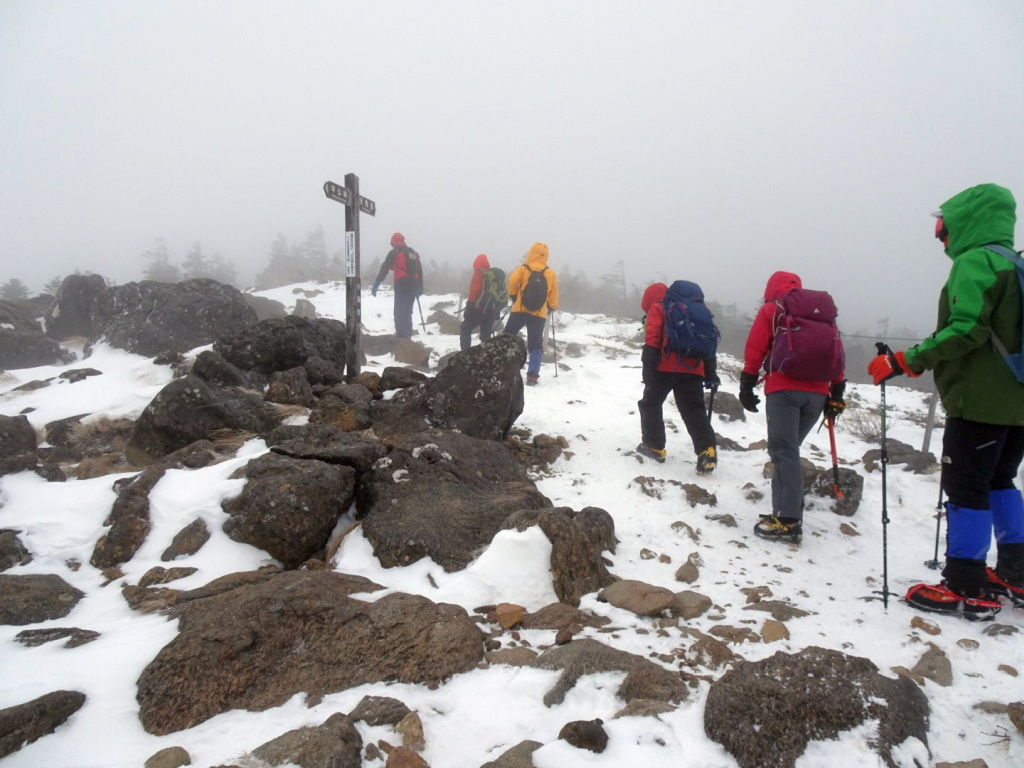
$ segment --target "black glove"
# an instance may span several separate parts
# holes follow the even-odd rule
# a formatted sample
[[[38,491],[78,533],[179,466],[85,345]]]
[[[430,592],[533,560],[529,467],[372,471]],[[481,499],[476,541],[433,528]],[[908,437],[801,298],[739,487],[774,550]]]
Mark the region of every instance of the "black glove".
[[[831,385],[829,396],[829,399],[836,400],[843,400],[847,383],[844,379]]]
[[[704,359],[703,363],[704,367],[704,379],[703,384],[705,389],[716,389],[720,387],[721,381],[717,373],[717,358],[713,356]]]
[[[834,383],[831,387],[829,396],[824,407],[824,415],[825,419],[833,423],[843,413],[847,406],[846,402],[843,398],[846,386],[846,380]]]
[[[705,389],[718,389],[721,385],[721,381],[717,374],[713,374],[705,376],[703,383]]]
[[[645,345],[641,354],[642,370],[642,380],[645,384],[654,382],[657,367],[661,360],[661,355],[660,351],[657,347],[649,345]]]
[[[754,392],[754,387],[757,383],[758,375],[742,372],[740,378],[740,384],[739,399],[745,410],[752,412],[758,412],[757,406],[761,400]]]

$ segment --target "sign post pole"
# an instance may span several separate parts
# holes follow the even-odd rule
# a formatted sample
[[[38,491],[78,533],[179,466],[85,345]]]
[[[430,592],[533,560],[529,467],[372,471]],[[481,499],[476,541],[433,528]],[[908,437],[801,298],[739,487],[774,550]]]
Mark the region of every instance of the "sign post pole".
[[[360,345],[361,306],[360,246],[359,217],[360,211],[374,217],[376,207],[374,202],[359,195],[359,183],[356,174],[345,174],[345,184],[342,186],[329,181],[324,183],[324,190],[327,197],[345,205],[346,243],[346,365],[348,376],[350,381],[359,375],[361,354]]]

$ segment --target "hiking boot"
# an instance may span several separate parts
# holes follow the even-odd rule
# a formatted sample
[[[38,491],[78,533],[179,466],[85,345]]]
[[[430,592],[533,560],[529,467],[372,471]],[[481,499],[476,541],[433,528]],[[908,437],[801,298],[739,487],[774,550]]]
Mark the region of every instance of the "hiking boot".
[[[1003,579],[999,576],[996,570],[990,568],[986,568],[989,589],[993,595],[1000,596],[1004,596],[1010,599],[1016,607],[1024,607],[1024,585],[1013,583]]]
[[[667,451],[664,449],[659,449],[651,448],[642,442],[637,446],[636,451],[642,455],[652,459],[659,463],[665,463],[667,455]]]
[[[802,522],[791,518],[782,518],[771,516],[766,519],[762,518],[754,527],[754,534],[762,538],[799,543],[802,537]]]
[[[712,447],[703,451],[698,455],[696,471],[698,475],[707,475],[712,473],[717,466],[716,449]]]
[[[539,381],[539,373],[528,372],[526,382],[527,385],[532,386],[536,386]]]
[[[909,589],[905,599],[911,606],[921,610],[959,616],[972,621],[985,621],[994,619],[1001,609],[1000,603],[989,593],[983,593],[973,597],[966,597],[951,590],[945,581],[937,585],[918,584]]]

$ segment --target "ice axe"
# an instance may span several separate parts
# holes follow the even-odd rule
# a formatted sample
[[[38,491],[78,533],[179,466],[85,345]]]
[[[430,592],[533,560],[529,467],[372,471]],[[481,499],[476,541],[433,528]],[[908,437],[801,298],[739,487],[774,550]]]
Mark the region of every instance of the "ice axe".
[[[709,400],[708,409],[708,419],[710,423],[713,413],[713,408],[715,396],[717,392],[718,386],[716,385],[710,388]]]
[[[418,308],[421,319],[421,325],[425,333],[426,331],[424,317],[422,311],[421,304],[420,306],[419,295],[416,298],[417,309]]]
[[[844,498],[839,482],[839,470],[836,443],[835,434],[835,421],[834,417],[828,417],[827,420],[830,441],[833,471],[833,497],[839,500]]]

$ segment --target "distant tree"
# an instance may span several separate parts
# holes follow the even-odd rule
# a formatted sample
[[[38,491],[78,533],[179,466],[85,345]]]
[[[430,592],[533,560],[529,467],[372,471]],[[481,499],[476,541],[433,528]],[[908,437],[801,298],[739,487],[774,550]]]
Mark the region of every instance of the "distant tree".
[[[627,286],[625,274],[625,265],[623,260],[620,260],[614,264],[612,271],[599,277],[602,284],[608,288],[616,291],[620,291],[624,299],[627,295]]]
[[[55,276],[45,284],[43,289],[44,293],[55,296],[59,290],[64,278],[60,276]]]
[[[233,261],[226,259],[218,252],[211,257],[209,261],[209,276],[221,283],[229,285],[237,285],[237,271]]]
[[[338,281],[346,279],[345,265],[340,251],[331,258],[328,270],[328,280],[333,281]]]
[[[182,275],[183,279],[207,278],[211,277],[211,271],[209,262],[203,254],[201,244],[198,240],[185,256],[182,263]]]
[[[309,279],[321,282],[329,280],[329,260],[322,226],[319,226],[308,234],[303,245],[303,255],[307,272]]]
[[[0,287],[0,299],[11,301],[25,299],[29,297],[29,290],[21,280],[17,278],[11,278]]]
[[[256,289],[263,290],[304,281],[308,279],[304,261],[303,249],[299,247],[289,247],[286,237],[282,234],[278,234],[272,244],[268,264],[256,277]]]
[[[143,254],[143,258],[147,259],[149,263],[143,271],[143,279],[168,283],[178,282],[181,276],[179,268],[171,263],[166,243],[163,238],[157,238],[155,248]]]

